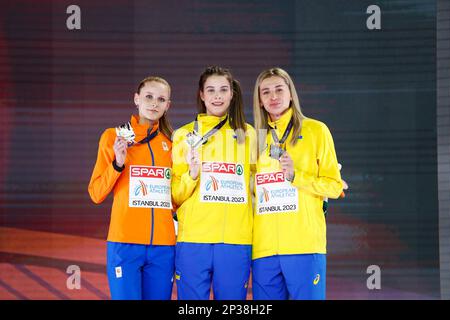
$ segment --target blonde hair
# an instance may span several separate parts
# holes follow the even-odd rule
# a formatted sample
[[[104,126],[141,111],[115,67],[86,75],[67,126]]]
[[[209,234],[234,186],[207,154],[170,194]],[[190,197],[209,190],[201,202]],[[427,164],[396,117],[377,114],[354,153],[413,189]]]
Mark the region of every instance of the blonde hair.
[[[298,141],[297,137],[300,135],[302,123],[302,120],[306,118],[302,112],[298,96],[293,81],[287,72],[281,68],[275,67],[276,68],[271,68],[261,72],[257,78],[254,89],[253,98],[253,105],[254,121],[256,132],[261,132],[258,130],[267,130],[268,128],[269,117],[268,113],[262,105],[260,97],[259,88],[262,81],[271,77],[279,77],[284,80],[290,91],[292,99],[289,106],[292,110],[293,126],[293,131],[290,142],[293,146]],[[263,150],[262,145],[266,141],[259,141],[259,150]]]
[[[149,76],[142,80],[139,84],[136,93],[140,95],[140,90],[144,87],[146,83],[153,82],[157,82],[167,86],[169,93],[169,100],[170,98],[171,92],[171,88],[168,82],[164,79],[160,77],[154,76]],[[166,113],[164,113],[162,117],[159,120],[159,130],[169,139],[171,139],[173,131],[173,129],[171,126]]]

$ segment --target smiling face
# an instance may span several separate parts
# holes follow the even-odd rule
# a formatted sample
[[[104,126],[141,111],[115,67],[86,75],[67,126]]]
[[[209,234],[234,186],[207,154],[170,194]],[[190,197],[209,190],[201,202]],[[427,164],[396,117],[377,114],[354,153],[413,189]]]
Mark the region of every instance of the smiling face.
[[[226,76],[212,75],[207,78],[204,84],[203,89],[200,93],[200,99],[204,102],[206,109],[206,114],[220,117],[226,114],[233,96],[231,86]]]
[[[267,111],[273,121],[278,120],[281,116],[289,107],[292,99],[291,94],[289,87],[283,78],[278,76],[273,76],[263,80],[259,87],[259,94],[261,106]]]
[[[170,91],[168,87],[164,84],[159,82],[153,81],[149,81],[151,82],[146,82],[144,86],[140,89],[139,93],[135,93],[134,101],[139,111],[140,123],[149,121],[152,124],[159,121],[159,120],[169,108],[170,104]]]

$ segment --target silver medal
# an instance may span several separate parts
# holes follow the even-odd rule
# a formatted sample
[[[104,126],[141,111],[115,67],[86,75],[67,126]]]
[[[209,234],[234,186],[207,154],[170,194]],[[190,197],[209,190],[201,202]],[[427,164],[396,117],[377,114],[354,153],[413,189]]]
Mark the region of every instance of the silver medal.
[[[115,128],[117,136],[122,137],[127,141],[128,145],[131,145],[135,143],[135,134],[130,122],[128,122],[126,123],[121,125]]]
[[[272,158],[278,160],[280,159],[284,152],[284,150],[279,146],[271,143],[269,151],[271,159]]]
[[[186,136],[186,141],[188,145],[192,148],[198,148],[201,144],[202,137],[198,135],[198,133],[194,131],[193,132],[189,132]]]

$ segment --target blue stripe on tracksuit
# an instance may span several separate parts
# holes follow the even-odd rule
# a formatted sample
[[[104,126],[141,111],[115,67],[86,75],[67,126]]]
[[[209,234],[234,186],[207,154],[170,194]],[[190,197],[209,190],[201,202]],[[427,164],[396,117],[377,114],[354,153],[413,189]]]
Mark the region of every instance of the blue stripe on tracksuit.
[[[117,300],[170,300],[171,296],[173,283],[175,246],[147,245],[112,242],[107,241],[107,272],[109,285],[112,299]]]
[[[151,227],[151,234],[150,245],[154,244],[153,243],[154,227],[154,208],[151,208],[151,214],[152,218]],[[152,166],[156,165],[155,164],[154,156],[150,143],[150,141],[148,141],[147,144],[150,151],[151,156],[152,160]],[[149,134],[148,132],[147,135]]]
[[[245,300],[246,298],[251,262],[251,245],[238,245],[218,243],[217,244],[197,243],[179,242],[176,246],[176,259],[175,263],[176,267],[175,276],[177,287],[178,300],[208,300],[210,296],[211,283],[215,300]]]
[[[257,259],[253,261],[252,268],[252,278],[253,296],[254,300],[285,300],[289,299],[296,300],[324,300],[326,297],[326,254],[298,254],[296,255],[276,255]]]

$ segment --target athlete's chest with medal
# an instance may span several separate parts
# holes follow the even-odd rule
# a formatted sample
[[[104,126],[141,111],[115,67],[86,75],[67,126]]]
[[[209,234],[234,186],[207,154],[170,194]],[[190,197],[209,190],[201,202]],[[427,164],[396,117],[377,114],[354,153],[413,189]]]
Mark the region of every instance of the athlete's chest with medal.
[[[171,196],[171,168],[167,167],[134,164],[129,166],[129,207],[146,208],[157,208],[172,209]],[[116,128],[116,134],[126,139],[129,148],[135,145],[149,144],[158,134],[159,130],[153,132],[149,129],[145,138],[137,142],[135,140],[135,134],[132,126],[128,123]],[[163,140],[162,145],[162,149],[168,151],[168,145]]]
[[[281,171],[268,171],[270,172],[258,173],[255,176],[256,197],[257,209],[256,213],[259,215],[266,214],[272,214],[298,211],[298,192],[297,188],[287,181],[283,172]],[[273,128],[271,130],[272,142],[268,148],[268,153],[270,157],[279,161],[285,150],[283,147],[293,127],[293,119],[291,118],[287,127],[281,139],[279,139],[276,132]]]
[[[215,161],[202,161],[200,175],[200,201],[210,203],[225,203],[232,204],[247,203],[247,191],[245,179],[244,164],[231,162],[224,162],[222,158]],[[197,118],[194,124],[194,128],[193,132],[188,133],[186,137],[186,141],[191,148],[196,149],[208,143],[210,138],[220,130],[224,126],[229,117],[226,117],[202,137],[198,132],[198,123]]]

